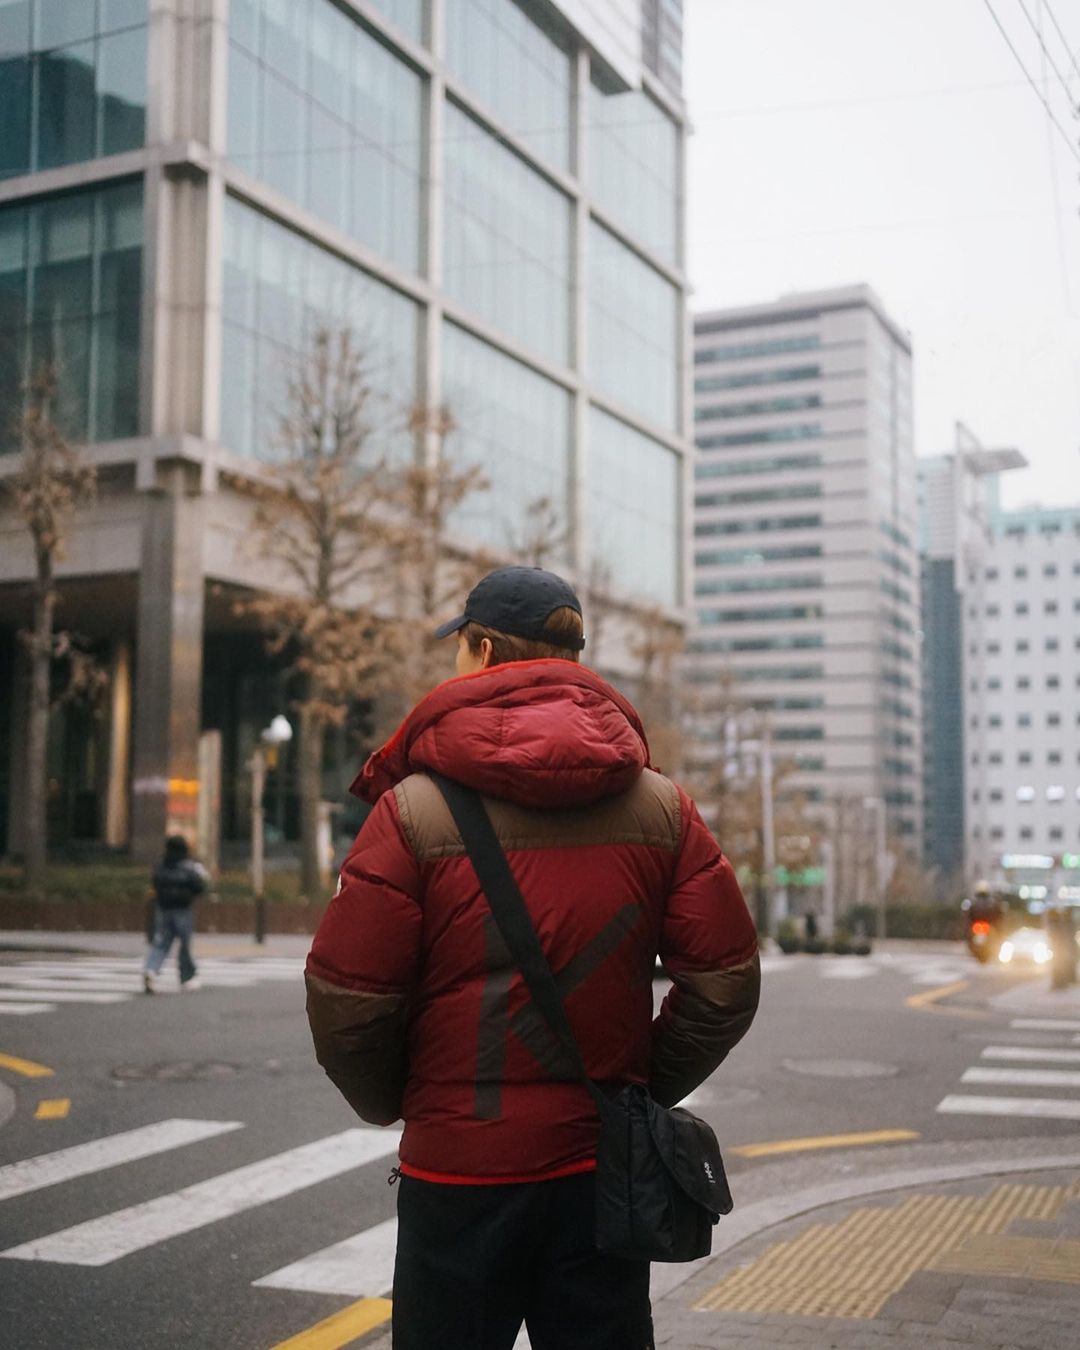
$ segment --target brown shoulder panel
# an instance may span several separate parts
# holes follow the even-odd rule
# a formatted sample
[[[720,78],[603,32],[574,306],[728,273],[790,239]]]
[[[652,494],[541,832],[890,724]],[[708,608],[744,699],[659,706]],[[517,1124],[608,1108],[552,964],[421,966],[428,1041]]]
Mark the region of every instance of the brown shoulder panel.
[[[520,807],[504,800],[484,799],[503,849],[568,848],[594,845],[639,844],[677,853],[681,834],[679,795],[674,783],[654,771],[646,769],[635,785],[623,794],[593,804],[560,810],[543,810]],[[416,773],[394,787],[404,833],[419,862],[463,854],[464,848],[448,808],[434,783],[427,776]]]

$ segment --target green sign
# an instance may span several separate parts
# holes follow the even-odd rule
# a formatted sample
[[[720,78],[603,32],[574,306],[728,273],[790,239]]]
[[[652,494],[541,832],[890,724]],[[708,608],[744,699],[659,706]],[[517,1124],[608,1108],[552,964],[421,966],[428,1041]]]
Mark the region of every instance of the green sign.
[[[782,866],[778,866],[775,875],[777,884],[782,885],[814,886],[823,885],[825,881],[825,869],[821,867],[813,867],[796,870],[790,870]]]

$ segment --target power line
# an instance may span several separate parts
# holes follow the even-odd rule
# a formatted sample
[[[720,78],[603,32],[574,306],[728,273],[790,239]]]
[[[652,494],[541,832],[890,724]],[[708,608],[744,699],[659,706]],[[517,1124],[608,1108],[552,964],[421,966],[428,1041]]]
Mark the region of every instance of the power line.
[[[1073,97],[1067,81],[1051,55],[1044,39],[1041,27],[1033,18],[1028,10],[1024,0],[1018,0],[1019,5],[1041,48],[1044,67],[1048,64],[1056,76],[1071,104],[1073,103]]]
[[[1059,23],[1048,0],[1044,0],[1043,8],[1048,15],[1059,37],[1072,65],[1078,76],[1080,76],[1080,66],[1068,40]]]
[[[989,0],[982,0],[985,6],[1035,94],[1044,108],[1048,117],[1058,131],[1076,162],[1080,165],[1080,154],[1068,134],[1057,120],[1049,104],[1031,75],[997,14]]]

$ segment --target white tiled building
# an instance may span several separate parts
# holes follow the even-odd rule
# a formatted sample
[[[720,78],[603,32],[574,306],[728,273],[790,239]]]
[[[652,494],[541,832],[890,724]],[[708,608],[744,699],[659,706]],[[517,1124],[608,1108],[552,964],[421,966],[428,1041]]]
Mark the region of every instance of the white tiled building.
[[[1022,510],[1001,515],[981,564],[969,574],[964,613],[964,664],[966,807],[966,870],[969,878],[1028,888],[1028,898],[1051,899],[1080,887],[1080,505],[1068,508]]]

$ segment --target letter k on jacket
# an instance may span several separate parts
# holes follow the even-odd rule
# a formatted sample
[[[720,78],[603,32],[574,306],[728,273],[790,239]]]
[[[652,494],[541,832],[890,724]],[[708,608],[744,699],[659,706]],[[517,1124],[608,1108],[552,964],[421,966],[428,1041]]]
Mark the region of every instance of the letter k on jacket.
[[[481,792],[552,969],[589,1073],[599,1083],[645,1082],[661,1104],[673,1105],[709,1076],[749,1027],[757,1007],[760,976],[755,932],[733,870],[685,792],[651,768],[641,721],[628,701],[588,668],[560,659],[505,664],[443,683],[418,704],[390,741],[369,759],[352,790],[375,805],[342,868],[339,888],[320,925],[307,962],[308,1012],[318,1060],[358,1115],[378,1125],[404,1118],[400,1169],[419,1178],[472,1183],[546,1179],[592,1169],[599,1123],[589,1095],[566,1067],[502,942],[452,817],[425,770],[435,770]],[[657,953],[674,984],[654,1019],[651,982]]]

